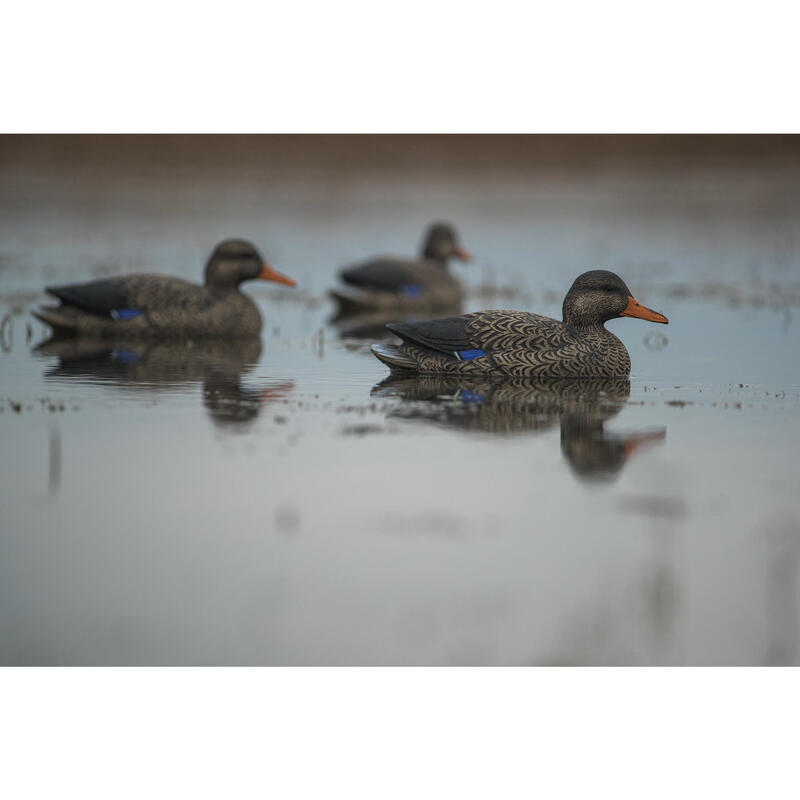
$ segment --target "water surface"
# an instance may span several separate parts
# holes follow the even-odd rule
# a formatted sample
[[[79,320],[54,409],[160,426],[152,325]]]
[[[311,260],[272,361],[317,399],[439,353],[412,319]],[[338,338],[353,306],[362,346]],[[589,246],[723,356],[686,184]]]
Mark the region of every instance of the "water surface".
[[[797,169],[746,165],[712,171],[625,170],[563,174],[309,174],[288,168],[280,174],[93,176],[87,166],[45,172],[7,159],[0,174],[0,314],[7,315],[0,358],[0,664],[792,664],[800,662],[800,510],[796,461],[800,446],[800,248]],[[477,260],[458,270],[471,291],[465,310],[513,306],[559,317],[562,296],[577,273],[596,266],[617,270],[641,301],[668,314],[667,328],[625,318],[608,324],[632,353],[631,381],[585,386],[393,379],[367,348],[382,331],[335,325],[325,292],[339,266],[375,253],[412,254],[425,224],[438,217],[453,220]],[[25,314],[47,284],[150,268],[196,280],[214,243],[228,236],[250,237],[275,267],[299,280],[298,292],[249,284],[266,322],[260,342],[200,344],[70,342],[46,345],[47,329]]]

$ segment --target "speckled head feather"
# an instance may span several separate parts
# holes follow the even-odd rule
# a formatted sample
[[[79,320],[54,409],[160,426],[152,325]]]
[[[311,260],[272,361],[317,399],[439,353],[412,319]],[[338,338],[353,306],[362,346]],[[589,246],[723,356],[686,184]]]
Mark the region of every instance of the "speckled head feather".
[[[451,225],[444,223],[434,223],[428,229],[424,237],[423,258],[444,262],[453,257],[463,260],[469,260],[470,256],[459,244],[456,232]]]
[[[255,246],[245,240],[231,239],[224,241],[217,246],[211,255],[205,267],[205,286],[212,288],[226,289],[237,286],[242,282],[259,278],[262,272],[264,264],[263,259]]]
[[[582,329],[598,326],[618,316],[627,308],[631,294],[625,282],[615,273],[605,270],[591,270],[582,274],[575,279],[563,302],[562,317],[564,323],[573,327]]]

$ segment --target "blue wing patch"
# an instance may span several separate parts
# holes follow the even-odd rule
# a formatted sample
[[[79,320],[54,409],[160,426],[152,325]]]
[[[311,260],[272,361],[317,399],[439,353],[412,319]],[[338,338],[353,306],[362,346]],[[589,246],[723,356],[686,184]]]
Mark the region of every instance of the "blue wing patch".
[[[462,360],[466,361],[485,356],[485,351],[478,349],[465,349],[467,350],[455,351],[454,354],[458,360]]]
[[[402,287],[401,292],[402,296],[412,298],[417,297],[423,293],[423,287],[419,285],[408,285]]]
[[[117,321],[125,321],[139,316],[142,312],[138,309],[131,309],[128,308],[124,309],[113,309],[110,313],[112,318]]]
[[[113,350],[112,356],[113,360],[119,363],[125,364],[138,363],[141,359],[140,355],[132,350],[123,349]]]
[[[459,393],[459,399],[464,402],[470,403],[481,404],[484,400],[484,396],[476,392],[470,391],[471,390],[462,389]]]

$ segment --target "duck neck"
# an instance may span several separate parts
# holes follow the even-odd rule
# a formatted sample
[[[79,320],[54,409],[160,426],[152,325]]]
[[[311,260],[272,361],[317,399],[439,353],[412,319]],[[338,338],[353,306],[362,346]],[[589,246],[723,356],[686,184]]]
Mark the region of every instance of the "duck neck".
[[[606,362],[606,374],[615,377],[627,377],[630,373],[631,362],[629,354],[623,342],[614,334],[606,329],[603,322],[598,320],[589,321],[584,318],[570,321],[568,317],[565,317],[565,323],[584,344]]]
[[[586,336],[614,336],[604,327],[604,322],[595,318],[587,318],[576,315],[571,315],[565,312],[563,315],[563,323],[580,334]]]
[[[447,271],[448,265],[448,260],[446,257],[442,256],[435,252],[430,252],[427,248],[423,250],[422,256],[423,260],[437,267],[443,271]]]
[[[210,284],[206,283],[206,290],[212,295],[217,297],[234,293],[240,293],[240,288],[239,284],[226,284],[222,285],[216,284]]]
[[[562,320],[565,325],[585,335],[612,335],[603,327],[608,318],[593,304],[589,303],[581,295],[576,293],[571,289],[564,299],[562,310]]]

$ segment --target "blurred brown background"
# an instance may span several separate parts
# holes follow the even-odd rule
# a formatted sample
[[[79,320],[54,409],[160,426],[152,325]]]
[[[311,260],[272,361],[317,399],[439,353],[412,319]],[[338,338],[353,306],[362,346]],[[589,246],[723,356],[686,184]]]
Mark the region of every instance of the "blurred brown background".
[[[8,135],[0,137],[0,168],[6,169],[21,162],[30,166],[49,167],[90,163],[93,170],[101,172],[132,168],[142,172],[193,169],[245,170],[254,166],[278,171],[290,167],[316,171],[425,169],[430,171],[503,170],[520,173],[570,169],[593,170],[658,167],[698,169],[741,166],[743,162],[762,167],[781,164],[800,166],[800,135],[568,135],[283,135],[78,135]]]

